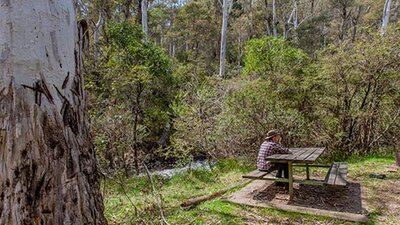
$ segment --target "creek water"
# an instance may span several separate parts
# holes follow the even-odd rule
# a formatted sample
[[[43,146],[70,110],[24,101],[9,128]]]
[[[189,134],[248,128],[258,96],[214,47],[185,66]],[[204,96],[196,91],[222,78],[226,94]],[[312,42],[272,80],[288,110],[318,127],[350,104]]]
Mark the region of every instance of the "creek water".
[[[166,178],[170,178],[175,175],[181,173],[185,172],[191,169],[194,170],[200,169],[211,170],[210,165],[213,166],[215,165],[215,162],[211,162],[209,165],[209,162],[206,160],[201,160],[193,162],[192,163],[182,167],[173,168],[169,169],[165,169],[153,171],[150,172],[151,175],[161,176]],[[139,176],[146,176],[146,173],[140,173]]]

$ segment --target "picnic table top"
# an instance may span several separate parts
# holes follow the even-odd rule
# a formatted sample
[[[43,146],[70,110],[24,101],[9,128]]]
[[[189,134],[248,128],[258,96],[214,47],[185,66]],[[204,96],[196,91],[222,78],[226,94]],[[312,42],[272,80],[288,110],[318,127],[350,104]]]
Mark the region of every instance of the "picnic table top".
[[[316,161],[323,152],[324,152],[325,148],[290,148],[290,151],[294,154],[276,154],[266,157],[267,160],[274,162],[285,162],[289,161],[297,163],[312,163]]]

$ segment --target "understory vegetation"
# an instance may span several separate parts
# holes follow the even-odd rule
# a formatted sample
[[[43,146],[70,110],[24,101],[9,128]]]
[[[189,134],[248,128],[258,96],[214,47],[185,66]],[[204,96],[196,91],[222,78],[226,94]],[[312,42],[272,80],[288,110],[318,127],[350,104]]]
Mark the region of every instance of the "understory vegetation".
[[[400,31],[394,28],[389,35],[382,37],[375,33],[365,33],[356,42],[344,42],[339,45],[330,45],[318,52],[316,58],[312,58],[302,50],[282,38],[268,37],[253,38],[245,46],[243,74],[224,79],[209,75],[191,62],[183,63],[169,57],[158,47],[150,42],[142,42],[143,36],[135,25],[126,22],[108,25],[107,33],[110,47],[95,67],[88,66],[90,73],[88,86],[93,98],[92,112],[96,145],[102,168],[108,172],[124,170],[126,175],[141,171],[143,162],[150,163],[157,161],[184,163],[200,158],[214,160],[234,155],[254,157],[268,129],[279,129],[284,135],[284,143],[288,146],[327,146],[331,156],[345,158],[354,154],[368,154],[381,149],[393,149],[400,145],[396,136],[400,131],[399,122],[400,106],[400,45]]]
[[[211,171],[207,169],[195,170],[181,173],[169,178],[154,176],[153,180],[156,192],[153,192],[151,183],[147,177],[136,177],[132,178],[118,177],[103,180],[103,192],[106,210],[105,214],[110,224],[160,224],[160,208],[155,198],[163,200],[161,205],[165,218],[169,224],[303,224],[345,224],[346,222],[336,219],[286,212],[275,209],[256,208],[230,203],[219,198],[205,202],[189,209],[180,207],[181,202],[191,198],[215,192],[233,184],[241,183],[243,174],[254,169],[254,163],[243,160],[226,159],[219,162]],[[387,173],[388,167],[394,165],[394,159],[391,155],[387,156],[352,157],[348,160],[349,166],[349,179],[362,183],[363,201],[368,204],[361,207],[368,209],[369,224],[397,224],[399,217],[400,200],[398,195],[400,184],[400,173]],[[368,177],[372,173],[386,173],[386,179],[382,180]],[[324,174],[323,169],[312,169],[312,177]],[[242,187],[240,186],[231,190],[226,196]],[[305,172],[297,171],[297,174],[305,175]]]
[[[268,0],[262,1],[248,0],[114,0],[78,0],[79,18],[88,22],[86,35],[94,40],[85,43],[85,87],[89,94],[89,110],[94,144],[101,174],[106,177],[103,183],[107,220],[113,224],[136,224],[159,223],[163,217],[172,224],[218,224],[287,223],[288,219],[312,225],[318,218],[274,211],[237,206],[218,200],[204,203],[190,211],[178,207],[184,199],[218,190],[239,181],[243,173],[253,169],[259,148],[269,130],[277,128],[283,135],[283,144],[288,147],[327,147],[322,160],[350,160],[359,157],[360,161],[351,161],[350,178],[361,180],[373,194],[367,198],[372,205],[371,220],[393,223],[398,216],[386,215],[387,205],[376,202],[382,198],[374,194],[380,184],[367,178],[367,173],[383,171],[393,158],[362,158],[372,154],[379,155],[394,154],[400,147],[400,33],[399,19],[400,0],[387,1],[357,0]],[[199,160],[218,165],[211,171],[197,170],[177,175],[169,179],[155,176],[153,181],[145,175],[151,171],[191,164]],[[334,224],[342,222],[318,217],[321,223]],[[393,175],[383,185],[395,184]]]

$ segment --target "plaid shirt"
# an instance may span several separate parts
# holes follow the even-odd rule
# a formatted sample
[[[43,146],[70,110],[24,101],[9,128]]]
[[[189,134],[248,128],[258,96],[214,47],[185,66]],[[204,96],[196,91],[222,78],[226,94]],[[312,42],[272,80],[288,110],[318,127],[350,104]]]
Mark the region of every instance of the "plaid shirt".
[[[274,154],[289,154],[291,153],[288,148],[283,147],[281,144],[269,140],[265,140],[262,144],[259,151],[257,162],[257,166],[259,170],[269,170],[272,166],[271,162],[265,160],[265,158]]]

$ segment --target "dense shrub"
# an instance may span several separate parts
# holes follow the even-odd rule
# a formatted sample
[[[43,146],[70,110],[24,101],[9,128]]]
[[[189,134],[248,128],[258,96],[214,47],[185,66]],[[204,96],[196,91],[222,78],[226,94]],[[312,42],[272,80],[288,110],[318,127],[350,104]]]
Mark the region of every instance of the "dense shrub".
[[[300,49],[291,46],[289,42],[282,38],[268,37],[251,39],[245,46],[245,63],[244,74],[250,74],[254,73],[260,76],[265,76],[277,74],[291,75],[299,72],[302,68],[307,60],[307,55]]]
[[[97,95],[95,101],[99,110],[93,119],[97,139],[95,143],[104,143],[97,146],[100,157],[107,161],[109,165],[114,165],[117,169],[124,168],[128,175],[134,164],[138,172],[140,162],[146,154],[150,154],[160,146],[165,146],[167,141],[164,134],[170,125],[170,104],[174,96],[173,89],[174,84],[170,60],[163,50],[151,43],[145,41],[140,28],[129,22],[122,23],[110,23],[106,31],[108,38],[108,45],[105,49],[106,54],[97,67],[104,68],[95,76],[91,75],[92,83],[97,82]]]
[[[318,54],[318,60],[313,61],[301,50],[294,47],[287,41],[279,38],[254,38],[247,43],[243,76],[233,76],[225,80],[208,75],[209,71],[191,62],[177,63],[173,72],[171,61],[161,50],[150,43],[144,41],[138,27],[124,23],[110,25],[108,32],[110,47],[98,67],[97,73],[90,76],[89,85],[96,94],[95,102],[97,109],[94,119],[98,152],[104,168],[124,168],[127,172],[148,154],[165,157],[185,163],[196,157],[218,158],[226,156],[249,155],[254,158],[268,130],[278,128],[284,135],[284,144],[290,147],[311,146],[327,146],[331,155],[343,157],[356,153],[366,154],[381,148],[391,148],[400,144],[396,136],[400,131],[399,123],[400,113],[400,52],[398,31],[383,38],[374,34],[364,36],[354,43],[342,43],[330,46]]]
[[[343,155],[349,155],[356,152],[364,154],[382,147],[396,146],[400,143],[392,136],[399,131],[400,95],[400,54],[399,37],[398,32],[391,36],[383,37],[374,34],[366,35],[356,43],[347,43],[337,46],[331,46],[321,53],[321,59],[317,64],[319,68],[317,72],[319,81],[324,86],[318,102],[318,110],[324,123],[324,127],[318,131],[322,133],[328,133],[331,138],[330,143],[331,147]]]
[[[233,154],[246,154],[258,151],[258,147],[265,137],[266,132],[270,129],[280,129],[285,135],[285,142],[289,145],[297,143],[304,143],[303,138],[307,134],[305,133],[306,127],[305,120],[299,111],[283,98],[278,95],[273,81],[261,79],[247,81],[241,81],[241,84],[235,83],[231,84],[230,90],[223,103],[223,111],[218,117],[218,133],[219,147],[225,151],[226,155]]]
[[[220,113],[221,109],[224,88],[222,79],[206,76],[204,71],[196,71],[194,66],[190,65],[180,67],[175,74],[177,80],[180,88],[172,107],[174,117],[173,124],[174,132],[171,138],[171,146],[165,152],[167,156],[176,158],[183,162],[191,161],[193,157],[208,157],[206,158],[216,157],[215,152],[217,148],[216,143],[215,136],[216,116]]]
[[[220,156],[255,154],[269,129],[280,129],[285,137],[284,141],[287,146],[326,146],[331,154],[343,157],[356,153],[365,154],[383,147],[388,148],[399,145],[394,133],[399,131],[398,121],[400,117],[399,84],[400,51],[397,34],[384,38],[370,34],[356,43],[345,43],[335,46],[331,46],[319,54],[319,61],[311,62],[301,50],[290,46],[288,42],[275,38],[252,39],[247,45],[245,74],[252,74],[252,76],[245,76],[224,81],[218,80],[203,82],[189,90],[174,108],[176,131],[173,137],[174,150],[184,151],[188,155],[198,151],[207,152]]]

